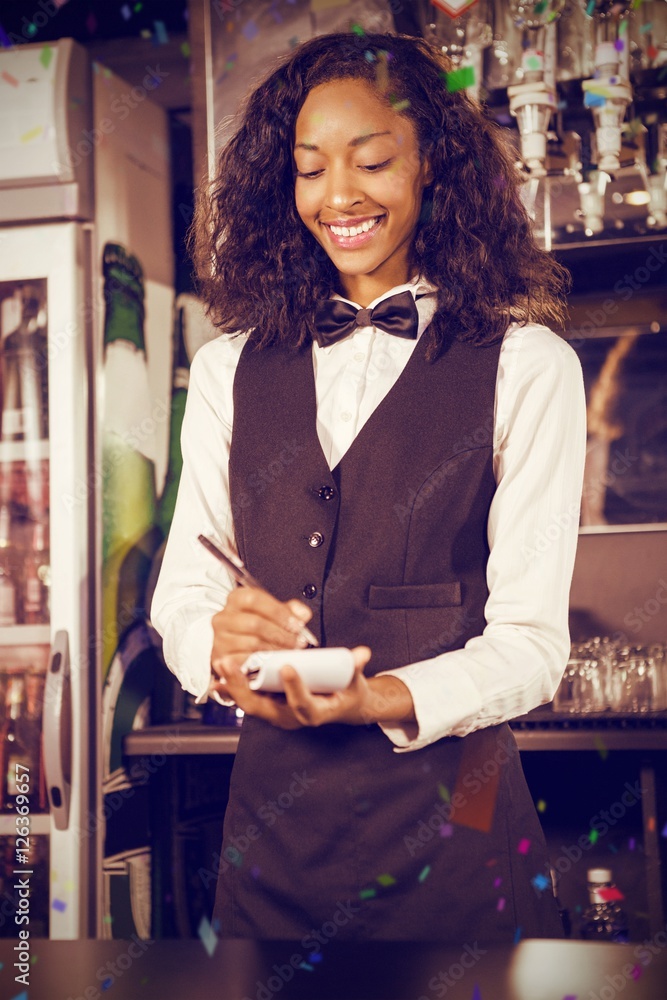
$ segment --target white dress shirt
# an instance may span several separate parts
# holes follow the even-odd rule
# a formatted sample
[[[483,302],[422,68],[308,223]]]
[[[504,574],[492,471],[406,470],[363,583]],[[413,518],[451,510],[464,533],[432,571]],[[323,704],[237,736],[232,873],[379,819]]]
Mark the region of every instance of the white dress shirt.
[[[507,721],[551,700],[562,677],[570,647],[568,624],[569,593],[577,542],[586,442],[586,408],[581,365],[574,350],[546,326],[514,324],[507,329],[500,350],[494,409],[493,468],[497,487],[490,507],[487,530],[490,552],[486,573],[489,595],[484,611],[487,624],[482,634],[469,640],[464,647],[388,671],[406,683],[414,703],[416,723],[380,726],[399,752],[418,749],[448,735],[463,736],[479,728]],[[196,540],[199,533],[216,536],[236,550],[229,494],[228,461],[233,421],[233,385],[235,370],[248,334],[222,335],[201,347],[193,359],[181,438],[183,466],[175,512],[151,609],[152,623],[163,638],[164,658],[182,685],[201,702],[207,698],[213,637],[211,617],[224,606],[234,582],[228,572]],[[338,463],[372,412],[400,376],[417,341],[398,338],[368,325],[327,347],[312,346],[317,405],[317,433],[330,468]],[[369,309],[388,296],[408,289],[415,295],[420,318],[418,338],[429,323],[436,305],[433,285],[416,278],[377,297]],[[270,484],[271,472],[259,469],[260,480]],[[365,643],[361,635],[352,644]]]

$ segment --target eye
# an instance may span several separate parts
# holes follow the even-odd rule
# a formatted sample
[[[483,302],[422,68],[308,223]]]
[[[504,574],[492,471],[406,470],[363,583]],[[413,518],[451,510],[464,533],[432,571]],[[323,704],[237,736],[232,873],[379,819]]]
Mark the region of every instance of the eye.
[[[392,158],[389,159],[379,164],[363,166],[362,169],[372,172],[383,168],[387,166],[392,162]]]
[[[299,177],[308,179],[312,179],[318,176],[322,170],[305,173],[299,172],[298,169],[295,173],[296,177]]]

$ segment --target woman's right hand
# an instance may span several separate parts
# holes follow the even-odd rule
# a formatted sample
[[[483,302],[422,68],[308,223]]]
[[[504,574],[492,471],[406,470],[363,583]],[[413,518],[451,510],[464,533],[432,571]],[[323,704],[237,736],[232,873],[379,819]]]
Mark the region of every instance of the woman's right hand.
[[[212,618],[214,637],[211,659],[212,687],[223,699],[228,697],[223,679],[225,669],[242,665],[252,652],[263,650],[305,648],[308,643],[298,635],[300,627],[312,618],[312,610],[304,604],[294,599],[283,603],[261,588],[239,586],[230,592],[225,607]]]

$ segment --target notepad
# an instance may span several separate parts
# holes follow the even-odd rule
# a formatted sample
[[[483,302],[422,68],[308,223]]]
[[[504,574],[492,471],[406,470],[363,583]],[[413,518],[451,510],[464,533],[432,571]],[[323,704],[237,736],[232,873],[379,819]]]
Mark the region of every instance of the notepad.
[[[354,674],[354,658],[351,650],[344,647],[262,651],[254,652],[243,664],[242,669],[249,679],[250,689],[271,693],[279,693],[284,691],[280,671],[283,666],[290,665],[295,669],[311,692],[316,693],[332,693],[348,686]]]

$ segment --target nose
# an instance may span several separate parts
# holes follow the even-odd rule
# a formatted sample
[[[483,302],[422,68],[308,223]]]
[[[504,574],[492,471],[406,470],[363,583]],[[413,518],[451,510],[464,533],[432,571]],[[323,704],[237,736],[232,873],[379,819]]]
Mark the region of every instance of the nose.
[[[363,202],[364,195],[359,186],[359,179],[352,169],[348,168],[343,164],[332,165],[329,170],[327,178],[327,186],[325,196],[327,208],[337,211],[343,211],[356,204]]]

